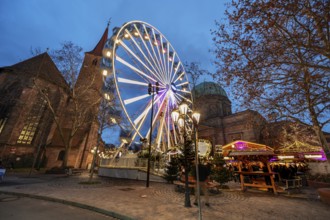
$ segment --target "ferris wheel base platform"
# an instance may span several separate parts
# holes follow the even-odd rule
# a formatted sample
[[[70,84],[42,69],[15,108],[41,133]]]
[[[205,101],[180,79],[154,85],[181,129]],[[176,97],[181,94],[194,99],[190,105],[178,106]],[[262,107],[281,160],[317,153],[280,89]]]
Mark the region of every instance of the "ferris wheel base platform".
[[[139,168],[132,168],[122,167],[124,168],[116,167],[99,167],[98,172],[98,176],[125,179],[141,180],[144,181],[147,179],[147,174],[146,170]],[[150,172],[149,180],[153,182],[166,182],[166,181],[162,176],[162,175]]]

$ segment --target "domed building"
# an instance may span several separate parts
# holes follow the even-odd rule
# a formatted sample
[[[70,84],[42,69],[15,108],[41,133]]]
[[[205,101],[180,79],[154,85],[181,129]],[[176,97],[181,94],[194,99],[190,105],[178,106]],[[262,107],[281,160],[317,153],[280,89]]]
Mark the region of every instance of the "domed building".
[[[232,109],[231,102],[228,97],[227,94],[223,88],[214,82],[204,82],[195,86],[193,90],[194,101],[194,105],[197,111],[201,113],[200,125],[199,126],[199,138],[209,140],[212,144],[213,147],[217,145],[224,145],[236,140],[242,140],[260,143],[263,141],[260,139],[262,130],[268,122],[257,112],[251,110],[247,110],[240,112],[232,113]]]
[[[200,84],[199,84],[194,88],[193,93],[195,102],[195,106],[198,106],[201,114],[201,119],[203,120],[216,117],[221,117],[226,116],[232,114],[231,107],[231,101],[229,100],[227,95],[224,89],[220,86],[212,82],[204,82]],[[204,101],[207,100],[207,102]]]

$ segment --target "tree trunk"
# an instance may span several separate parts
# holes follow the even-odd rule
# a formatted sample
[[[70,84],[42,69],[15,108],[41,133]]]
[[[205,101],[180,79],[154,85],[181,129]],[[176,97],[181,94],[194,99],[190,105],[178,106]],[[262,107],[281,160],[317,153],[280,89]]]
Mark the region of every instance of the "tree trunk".
[[[68,159],[70,154],[72,142],[72,137],[70,137],[68,142],[65,146],[65,155],[63,160],[62,167],[65,168],[68,166]]]

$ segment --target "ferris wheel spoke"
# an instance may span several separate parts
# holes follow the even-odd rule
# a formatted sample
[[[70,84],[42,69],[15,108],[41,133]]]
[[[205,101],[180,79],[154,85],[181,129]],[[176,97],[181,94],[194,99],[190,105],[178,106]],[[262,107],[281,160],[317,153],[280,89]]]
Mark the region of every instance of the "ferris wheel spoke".
[[[158,101],[162,100],[161,101],[161,103],[159,103],[159,106],[155,115],[152,122],[152,126],[154,127],[154,126],[157,121],[157,120],[160,116],[161,111],[163,108],[163,104],[164,104],[166,99],[163,98],[164,94],[158,97],[157,98],[154,102],[154,105],[156,105]],[[147,133],[147,136],[149,136],[150,130],[150,128]]]
[[[171,76],[170,78],[171,74],[170,76],[171,73],[170,70],[170,65],[174,64],[173,63],[170,59],[170,53],[169,55],[170,51],[170,45],[168,42],[167,47],[167,62],[168,60],[167,65],[167,71],[168,69],[167,73],[167,77],[169,82],[171,81]],[[173,55],[173,52],[172,53]]]
[[[141,119],[147,115],[151,108],[151,102],[150,102],[147,108],[134,120],[134,124],[136,125],[140,123]]]
[[[158,56],[158,61],[164,75],[165,75],[165,70],[161,57],[159,47],[160,42],[158,42],[158,38],[157,40],[156,35],[153,29],[152,30],[153,36],[155,40],[156,44],[157,45],[155,45]]]
[[[191,92],[187,90],[177,90],[180,92],[188,94],[191,94]]]
[[[147,106],[143,112],[134,120],[134,123],[135,125],[140,124],[141,119],[144,117],[146,117],[146,115],[150,112],[151,108],[151,103],[152,101],[150,100]],[[161,98],[161,96],[157,97],[154,101],[154,105],[156,105]]]
[[[187,102],[192,104],[192,101],[191,100],[186,98],[187,97],[180,95],[182,94],[177,93],[176,92],[175,97],[178,101],[179,103],[181,99],[182,100],[188,101]]]
[[[123,83],[137,85],[147,86],[146,87],[148,86],[148,83],[142,82],[136,80],[132,80],[120,77],[118,77],[118,82]]]
[[[182,80],[184,76],[185,72],[183,71],[179,74],[181,75],[176,76],[178,77],[172,82],[175,83],[180,79],[181,80]],[[186,83],[188,84],[187,80]]]
[[[142,138],[143,136],[140,131],[146,119],[147,114],[140,114],[138,122],[136,124],[135,122],[133,123],[129,117],[128,119],[131,123],[131,124],[133,127],[135,131],[134,136],[133,134],[132,140],[134,140],[137,134]]]
[[[138,69],[134,66],[127,62],[117,55],[116,58],[117,61],[128,67],[132,70],[138,74],[143,76],[149,79],[154,82],[158,81],[156,80],[150,76],[139,69]]]
[[[151,39],[149,39],[149,44],[152,51],[152,53],[151,57],[153,57],[154,63],[155,61],[157,67],[158,67],[160,73],[165,74],[163,70],[162,69],[160,62],[157,60],[160,58],[158,58],[154,48],[154,42],[151,41]],[[155,41],[157,44],[158,46],[158,43],[154,36]]]
[[[148,70],[148,72],[149,72],[160,81],[161,79],[160,80],[161,76],[158,74],[157,74],[151,70],[150,69],[137,55],[133,52],[132,51],[123,41],[121,44],[126,51],[132,56],[141,64],[142,64],[144,68]]]
[[[124,104],[127,105],[135,102],[145,98],[149,97],[149,94],[146,94],[142,95],[128,99],[124,100]]]
[[[132,35],[126,30],[127,34],[130,36],[131,40],[134,44],[134,47],[137,48],[142,55],[144,59],[149,65],[153,70],[150,69],[147,64],[140,59],[134,52],[132,52],[128,46],[123,42],[123,45],[122,45],[129,53],[133,55],[135,59],[136,59],[151,73],[156,77],[157,77],[160,82],[161,79],[159,78],[164,78],[160,73],[159,75],[159,71],[155,70],[155,68],[154,66],[145,54],[143,50],[140,46],[136,41]],[[141,34],[139,31],[139,35],[141,39]],[[141,41],[142,42],[144,43],[144,41],[142,38]]]
[[[135,139],[138,134],[140,138],[145,138],[137,131],[135,131],[132,136],[131,141],[129,145],[132,144],[132,143]]]
[[[140,36],[140,41],[143,43],[144,47],[147,51],[154,64],[153,66],[150,62],[150,64],[153,68],[155,72],[159,73],[159,75],[161,75],[164,81],[164,74],[161,69],[159,62],[157,62],[157,59],[155,55],[156,61],[152,55],[151,54],[149,48],[145,42],[147,40],[153,49],[152,43],[150,43],[150,39],[149,34],[146,29],[144,25],[143,26],[143,27],[145,31],[145,35],[142,34],[138,28],[134,25],[135,30],[137,31],[139,36]],[[141,49],[143,51],[141,46],[135,42],[137,47]],[[157,70],[155,70],[154,66],[157,67]],[[145,56],[144,52],[143,55]],[[149,60],[148,58],[147,60]]]
[[[173,55],[172,60],[170,67],[170,71],[168,72],[170,80],[171,83],[173,81],[172,77],[172,73],[174,68],[173,69],[174,65],[175,61],[174,63],[176,55],[176,54],[174,51]]]
[[[167,148],[170,149],[170,144],[171,146],[170,139],[170,117],[167,117],[167,124],[166,122],[167,128],[167,140],[168,140],[167,144]],[[167,113],[169,114],[171,112],[170,108],[169,110],[170,105],[167,105],[166,108]]]
[[[144,114],[142,118],[140,119],[143,119],[139,121],[139,124],[137,128],[136,129],[136,133],[138,133],[140,137],[144,137],[141,135],[140,136],[140,131],[142,127],[142,126],[144,123],[146,119],[147,114]]]
[[[143,26],[145,34],[146,32],[147,38],[148,39],[146,39],[149,43],[151,50],[152,48],[153,54],[153,56],[151,53],[149,47],[146,43],[145,40],[142,40],[142,42],[144,46],[148,53],[148,55],[151,59],[153,61],[154,65],[157,69],[157,71],[155,70],[157,72],[162,73],[164,76],[164,72],[161,70],[161,66],[159,62],[157,62],[157,56],[154,50],[153,43],[149,35],[150,35],[147,30],[144,24]],[[141,36],[141,32],[136,28],[136,29],[139,33],[140,37]]]
[[[163,131],[165,124],[165,117],[163,117],[160,122],[160,124],[158,128],[158,132],[156,141],[157,143],[157,147],[158,149],[161,143],[162,138],[163,140]]]
[[[174,72],[172,76],[171,82],[173,82],[175,77],[176,76],[179,69],[180,69],[181,64],[180,60],[177,65],[177,67],[173,68]]]
[[[184,82],[176,85],[176,86],[180,86],[187,85],[190,83],[187,81]]]
[[[171,141],[170,135],[169,118],[169,117],[164,118],[163,126],[162,131],[163,129],[162,135],[162,139],[166,139],[168,140],[167,143],[163,143],[162,148],[163,146],[162,150],[165,151],[167,150],[165,149],[170,149],[171,144],[170,139]]]
[[[168,43],[163,41],[163,37],[160,37],[161,45],[162,63],[163,61],[164,70],[165,74],[164,74],[166,78],[166,82],[169,82],[169,79],[167,78],[168,70],[166,67],[168,66],[166,64],[165,53],[167,53],[167,47]],[[166,44],[166,48],[164,48],[164,43]]]

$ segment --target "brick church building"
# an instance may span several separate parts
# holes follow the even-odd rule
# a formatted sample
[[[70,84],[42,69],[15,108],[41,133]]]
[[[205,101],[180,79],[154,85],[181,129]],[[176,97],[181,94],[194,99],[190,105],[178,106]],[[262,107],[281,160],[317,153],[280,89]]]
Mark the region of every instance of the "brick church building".
[[[196,86],[193,91],[194,97],[194,104],[201,115],[199,130],[199,137],[210,141],[213,146],[218,145],[224,145],[236,140],[244,140],[258,143],[262,143],[261,136],[261,131],[267,124],[266,119],[257,112],[250,110],[246,110],[241,112],[233,113],[231,103],[224,89],[217,84],[212,82],[204,82],[197,85]]]
[[[249,110],[233,113],[231,103],[224,89],[214,82],[204,82],[199,84],[193,89],[194,101],[194,105],[201,114],[199,129],[199,138],[209,141],[212,145],[213,148],[217,146],[222,146],[237,140],[242,140],[257,143],[265,144],[275,149],[283,148],[282,131],[289,128],[293,123],[288,121],[269,122],[259,113],[257,111]],[[301,132],[297,137],[298,139],[303,138],[301,136],[310,136],[309,141],[313,139],[318,143],[317,138],[310,129],[307,134]],[[326,138],[328,143],[330,142],[330,133],[324,132]]]
[[[48,54],[44,53],[10,66],[0,68],[0,159],[5,163],[13,165],[34,160],[35,167],[44,166],[48,168],[61,166],[65,155],[65,148],[69,143],[72,147],[68,156],[67,165],[77,168],[86,168],[91,164],[92,158],[91,149],[96,146],[98,138],[98,131],[99,125],[95,116],[102,96],[101,90],[103,82],[99,68],[102,57],[102,50],[108,37],[108,27],[106,29],[100,40],[92,51],[85,53],[83,63],[76,83],[73,88],[67,83]],[[79,114],[83,118],[73,119]],[[74,89],[75,97],[71,97]],[[78,120],[81,124],[77,126]]]

